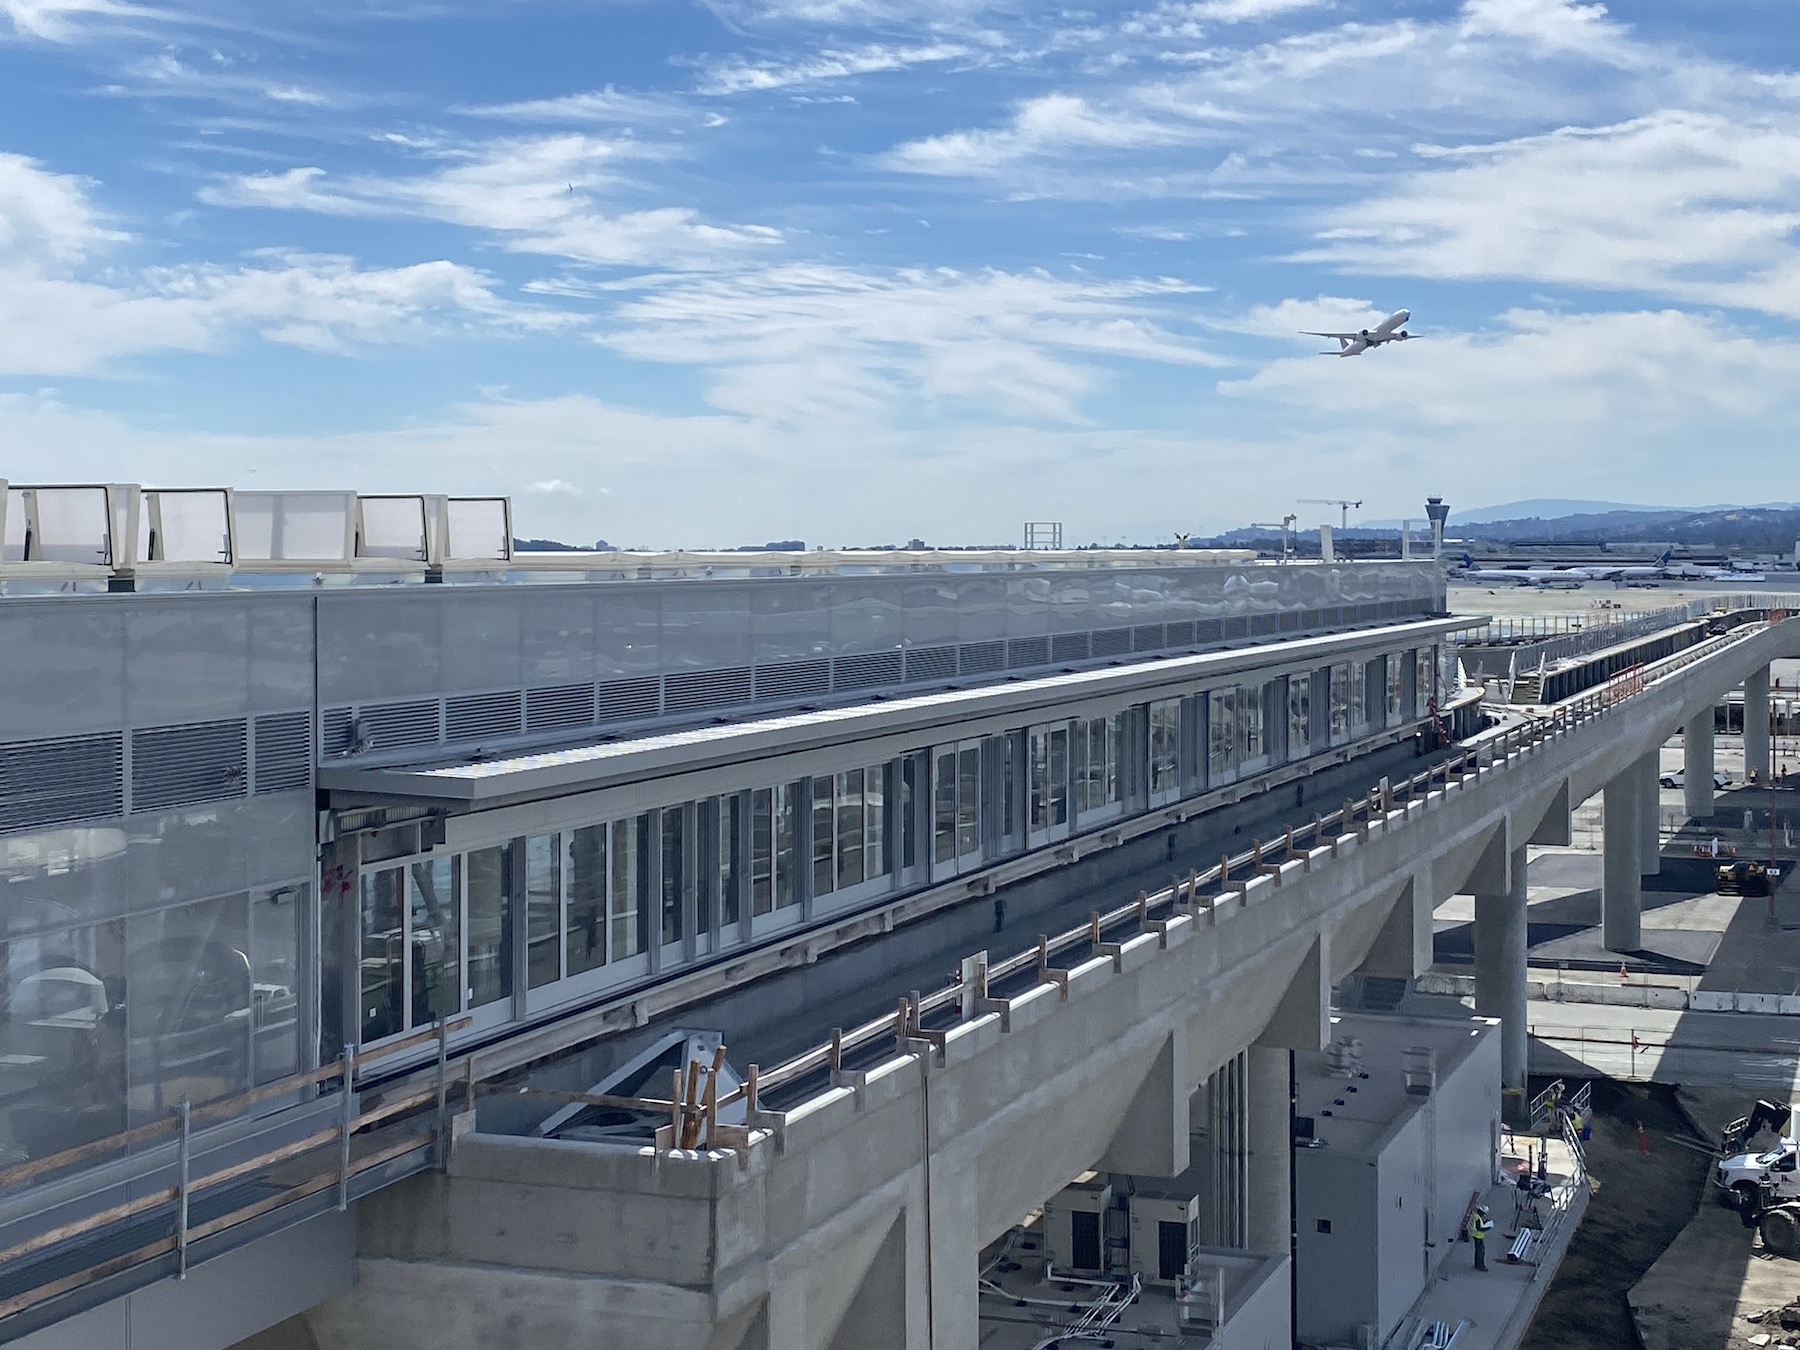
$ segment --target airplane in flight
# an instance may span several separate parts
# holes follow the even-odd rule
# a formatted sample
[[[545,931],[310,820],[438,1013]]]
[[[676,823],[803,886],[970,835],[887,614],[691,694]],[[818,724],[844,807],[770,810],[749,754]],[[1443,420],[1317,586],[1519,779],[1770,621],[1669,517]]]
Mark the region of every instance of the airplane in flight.
[[[1391,342],[1404,342],[1411,336],[1403,326],[1410,321],[1410,311],[1403,309],[1392,314],[1373,329],[1363,329],[1352,333],[1302,331],[1304,335],[1335,339],[1341,344],[1337,352],[1324,352],[1319,354],[1352,357]]]
[[[1549,589],[1581,589],[1588,578],[1575,571],[1539,568],[1501,569],[1482,569],[1477,567],[1471,555],[1465,552],[1462,557],[1460,568],[1453,570],[1452,575],[1460,580],[1539,587]]]

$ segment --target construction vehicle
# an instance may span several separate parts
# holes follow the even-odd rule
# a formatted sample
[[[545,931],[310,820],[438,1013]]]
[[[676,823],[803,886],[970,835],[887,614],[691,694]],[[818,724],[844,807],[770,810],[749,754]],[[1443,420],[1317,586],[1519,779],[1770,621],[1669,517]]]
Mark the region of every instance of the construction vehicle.
[[[1742,1194],[1740,1211],[1745,1227],[1757,1229],[1766,1252],[1791,1258],[1800,1258],[1800,1202],[1790,1197],[1784,1190],[1782,1184],[1771,1178],[1761,1182],[1756,1189]]]
[[[1744,1153],[1749,1142],[1765,1129],[1774,1131],[1784,1142],[1791,1142],[1795,1136],[1795,1108],[1787,1104],[1763,1099],[1756,1102],[1749,1114],[1728,1123],[1721,1132],[1720,1155],[1725,1158]]]

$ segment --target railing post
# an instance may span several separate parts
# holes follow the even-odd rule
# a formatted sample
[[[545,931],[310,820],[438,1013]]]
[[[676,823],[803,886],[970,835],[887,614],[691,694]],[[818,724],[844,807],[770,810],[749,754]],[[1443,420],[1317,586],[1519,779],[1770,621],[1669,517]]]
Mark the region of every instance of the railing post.
[[[352,1128],[355,1116],[354,1084],[356,1049],[355,1045],[346,1045],[343,1050],[342,1087],[343,1092],[340,1125],[340,1151],[337,1208],[340,1213],[347,1209],[350,1172]]]
[[[448,1031],[447,1019],[440,1014],[437,1025],[436,1112],[437,1151],[440,1169],[447,1170],[449,1158],[447,1120],[447,1053]]]
[[[747,1068],[744,1085],[746,1106],[746,1124],[753,1123],[753,1117],[759,1108],[759,1066],[753,1062]]]
[[[178,1280],[185,1280],[187,1271],[191,1157],[191,1107],[189,1099],[184,1097],[180,1104],[180,1133],[178,1163],[177,1274]]]

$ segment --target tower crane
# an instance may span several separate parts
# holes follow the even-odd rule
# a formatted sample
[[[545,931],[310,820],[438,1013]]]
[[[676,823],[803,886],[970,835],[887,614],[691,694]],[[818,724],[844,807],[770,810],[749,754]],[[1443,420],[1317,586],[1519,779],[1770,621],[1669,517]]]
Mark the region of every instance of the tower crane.
[[[1288,561],[1292,555],[1290,540],[1292,529],[1297,519],[1296,515],[1287,513],[1279,524],[1272,522],[1251,522],[1247,528],[1279,528],[1282,532],[1282,561]]]
[[[1347,529],[1347,518],[1349,509],[1360,509],[1363,504],[1359,499],[1354,501],[1343,499],[1296,499],[1301,504],[1337,505],[1341,511],[1340,531]]]

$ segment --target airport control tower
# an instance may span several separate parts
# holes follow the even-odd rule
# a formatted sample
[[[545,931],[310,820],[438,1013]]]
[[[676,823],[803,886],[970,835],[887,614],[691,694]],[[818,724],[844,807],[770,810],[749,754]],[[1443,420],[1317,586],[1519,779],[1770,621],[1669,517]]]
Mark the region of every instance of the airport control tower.
[[[1433,545],[1433,559],[1442,559],[1445,527],[1449,509],[1441,497],[1429,496],[1426,503],[1426,511],[1431,524]]]

